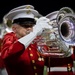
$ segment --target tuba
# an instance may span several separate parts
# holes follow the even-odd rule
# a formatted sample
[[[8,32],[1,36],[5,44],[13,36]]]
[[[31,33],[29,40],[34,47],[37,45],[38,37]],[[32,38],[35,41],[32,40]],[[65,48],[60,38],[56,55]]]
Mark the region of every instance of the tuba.
[[[74,12],[71,8],[67,7],[64,7],[62,8],[58,11],[51,12],[50,14],[46,15],[46,18],[50,19],[50,23],[49,24],[54,28],[52,30],[46,29],[43,31],[41,35],[42,39],[39,41],[43,43],[42,44],[38,44],[38,51],[44,56],[60,57],[58,58],[62,57],[61,58],[65,57],[69,57],[71,55],[71,51],[70,44],[74,44],[75,42],[75,37],[74,39],[75,35],[75,17]]]

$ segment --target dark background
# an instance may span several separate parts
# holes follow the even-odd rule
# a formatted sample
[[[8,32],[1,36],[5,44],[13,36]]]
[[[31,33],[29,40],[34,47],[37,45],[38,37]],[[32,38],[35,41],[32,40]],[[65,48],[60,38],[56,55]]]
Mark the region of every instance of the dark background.
[[[75,6],[72,4],[74,4],[74,0],[1,0],[0,3],[0,24],[2,21],[3,16],[7,13],[12,9],[19,6],[27,4],[30,4],[34,6],[37,11],[40,11],[38,12],[44,16],[50,13],[51,12],[56,11],[63,7],[69,7],[73,9],[75,12]]]

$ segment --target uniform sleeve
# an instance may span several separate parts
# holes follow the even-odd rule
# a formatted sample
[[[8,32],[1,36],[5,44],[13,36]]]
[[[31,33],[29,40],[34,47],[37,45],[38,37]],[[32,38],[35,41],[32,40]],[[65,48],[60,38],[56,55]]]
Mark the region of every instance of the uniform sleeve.
[[[7,36],[4,36],[2,44],[1,55],[3,59],[5,59],[14,55],[24,50],[25,50],[24,45],[14,39],[16,38],[10,35],[5,35]]]

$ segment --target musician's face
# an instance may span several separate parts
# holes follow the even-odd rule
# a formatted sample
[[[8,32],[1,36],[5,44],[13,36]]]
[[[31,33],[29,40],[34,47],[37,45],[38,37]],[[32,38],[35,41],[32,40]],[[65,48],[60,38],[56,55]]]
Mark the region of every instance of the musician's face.
[[[16,24],[17,25],[13,25],[12,28],[18,38],[20,38],[28,34],[33,31],[33,27],[30,27],[26,28]]]

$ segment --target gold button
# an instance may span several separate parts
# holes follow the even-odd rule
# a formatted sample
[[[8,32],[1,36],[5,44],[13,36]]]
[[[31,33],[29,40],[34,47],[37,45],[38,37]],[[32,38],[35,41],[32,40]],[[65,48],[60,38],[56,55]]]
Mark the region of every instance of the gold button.
[[[41,58],[42,61],[44,61],[44,58]]]
[[[31,48],[28,49],[31,50]]]
[[[41,57],[40,58],[39,56],[38,61],[41,61]]]
[[[36,66],[34,66],[34,69],[36,69]]]
[[[33,56],[33,54],[30,54],[30,56]]]
[[[32,60],[32,63],[35,63],[35,60]]]
[[[34,74],[37,75],[37,73]]]

